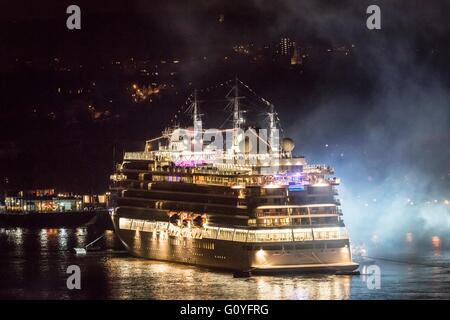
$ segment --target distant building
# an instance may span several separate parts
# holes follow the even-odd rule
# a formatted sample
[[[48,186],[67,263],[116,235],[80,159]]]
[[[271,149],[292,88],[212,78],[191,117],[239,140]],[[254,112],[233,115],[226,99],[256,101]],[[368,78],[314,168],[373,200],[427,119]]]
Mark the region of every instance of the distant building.
[[[291,65],[301,65],[302,63],[302,58],[300,52],[300,48],[296,45],[294,44],[293,50],[291,58]]]
[[[292,51],[292,49],[295,45],[295,42],[291,41],[290,38],[286,37],[285,37],[281,39],[280,44],[280,55],[285,56],[290,56]]]
[[[39,190],[20,191],[14,195],[7,195],[5,198],[5,204],[3,209],[8,212],[64,212],[77,211],[92,210],[101,207],[106,207],[106,195],[78,195],[71,193],[56,193],[55,189],[37,189]]]

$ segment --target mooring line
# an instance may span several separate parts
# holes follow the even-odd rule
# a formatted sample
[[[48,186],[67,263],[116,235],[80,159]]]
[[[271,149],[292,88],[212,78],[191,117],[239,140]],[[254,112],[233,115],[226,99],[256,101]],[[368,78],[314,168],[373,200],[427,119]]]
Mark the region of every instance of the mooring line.
[[[365,256],[364,258],[374,259],[375,260],[379,260],[397,263],[401,264],[414,265],[429,267],[441,268],[446,269],[450,269],[450,264],[449,266],[445,266],[441,265],[431,264],[416,262],[402,260],[398,260],[389,258],[377,257]]]

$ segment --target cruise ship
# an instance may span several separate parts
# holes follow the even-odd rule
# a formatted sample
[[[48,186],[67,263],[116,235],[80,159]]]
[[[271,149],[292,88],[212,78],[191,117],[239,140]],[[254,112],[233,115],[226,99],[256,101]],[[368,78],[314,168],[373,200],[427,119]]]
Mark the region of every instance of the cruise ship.
[[[205,129],[195,93],[188,110],[192,123],[186,127],[176,125],[166,128],[160,137],[146,141],[144,150],[124,153],[123,162],[117,165],[116,171],[111,177],[110,213],[117,235],[131,255],[143,258],[189,264],[238,272],[265,273],[292,272],[316,272],[337,273],[354,271],[359,266],[352,259],[349,236],[344,223],[336,188],[340,182],[329,165],[309,165],[303,157],[293,155],[294,143],[292,139],[283,137],[279,129],[279,119],[271,103],[261,98],[266,113],[265,129],[247,126],[239,93],[245,89],[252,90],[239,80],[230,81],[230,91],[227,96],[230,113],[230,127],[225,129]],[[202,106],[202,112],[208,108]]]

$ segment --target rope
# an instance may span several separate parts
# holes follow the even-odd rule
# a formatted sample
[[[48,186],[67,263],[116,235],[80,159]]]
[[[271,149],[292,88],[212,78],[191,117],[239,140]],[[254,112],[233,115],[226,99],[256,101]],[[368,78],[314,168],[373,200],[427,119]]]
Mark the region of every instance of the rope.
[[[267,100],[264,98],[260,96],[253,90],[247,85],[240,80],[238,79],[236,80],[242,85],[250,92],[262,101],[262,102],[268,106],[271,106],[271,103]]]
[[[270,107],[271,105],[271,103],[266,99],[257,94],[256,92],[247,85],[240,80],[238,79],[236,80],[250,92],[259,99],[265,104]],[[276,119],[277,124],[280,130],[281,134],[280,136],[282,137],[284,132],[283,127],[282,129],[280,118],[279,118],[277,113],[275,113]]]
[[[193,92],[188,97],[184,103],[173,116],[170,121],[171,125],[177,123],[174,123],[182,112],[186,112],[193,101]],[[220,87],[227,86],[234,83],[235,79],[232,79],[204,88],[197,90],[197,93],[209,92]],[[272,104],[268,100],[264,98],[259,95],[245,83],[238,79],[235,80],[240,84],[257,98],[265,104],[265,105],[270,107]],[[280,120],[277,113],[275,113],[276,121],[281,133],[281,137],[283,134],[283,130],[281,126]],[[228,117],[220,127],[222,128],[225,123],[230,119]],[[228,104],[224,109],[230,108]],[[227,101],[224,99],[222,100],[216,100],[219,101]]]
[[[398,260],[389,258],[377,257],[364,256],[362,257],[367,258],[377,260],[385,261],[402,264],[411,265],[423,266],[428,267],[432,267],[446,269],[450,269],[450,266],[445,266],[433,264],[423,263],[411,261],[402,260]]]

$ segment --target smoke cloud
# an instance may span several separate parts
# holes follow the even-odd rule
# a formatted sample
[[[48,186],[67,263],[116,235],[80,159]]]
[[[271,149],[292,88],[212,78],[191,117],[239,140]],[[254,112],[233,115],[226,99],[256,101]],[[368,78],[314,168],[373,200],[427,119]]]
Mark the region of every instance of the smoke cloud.
[[[429,244],[433,235],[449,238],[450,222],[449,206],[443,202],[450,199],[450,152],[448,145],[450,134],[450,92],[450,66],[448,62],[450,29],[447,13],[450,9],[450,2],[436,1],[428,5],[415,1],[304,1],[291,0],[277,1],[254,0],[250,2],[227,4],[221,1],[205,1],[200,9],[172,7],[169,11],[175,17],[171,27],[188,48],[196,55],[214,51],[218,43],[227,39],[217,39],[214,27],[206,30],[195,19],[196,11],[209,12],[213,20],[222,12],[225,18],[224,27],[238,39],[248,38],[268,42],[287,35],[296,40],[301,49],[320,44],[329,48],[344,45],[351,50],[350,64],[332,56],[326,58],[311,56],[322,67],[305,71],[305,77],[314,73],[312,92],[307,92],[305,99],[289,97],[277,100],[276,92],[290,95],[290,90],[304,91],[304,82],[292,85],[278,83],[268,75],[260,75],[268,80],[270,87],[261,84],[259,90],[267,93],[281,109],[280,115],[285,131],[296,140],[296,152],[306,156],[307,161],[330,164],[335,167],[337,176],[342,177],[341,196],[345,219],[354,242],[393,246],[404,242],[406,233],[411,233],[418,244]],[[366,7],[375,3],[381,7],[382,29],[373,31],[366,28]],[[248,25],[239,24],[240,30],[235,30],[230,22],[238,11],[235,6],[241,6],[243,18],[248,14]],[[201,73],[197,69],[189,74]],[[227,13],[232,5],[232,14]]]
[[[298,147],[310,162],[323,162],[332,164],[343,181],[340,191],[345,218],[354,242],[396,248],[405,241],[405,233],[412,233],[412,237],[417,244],[429,245],[433,235],[440,236],[444,242],[450,235],[450,212],[448,202],[450,195],[450,151],[448,145],[450,138],[450,102],[448,70],[448,63],[444,62],[448,53],[448,43],[441,40],[448,36],[449,27],[442,12],[448,12],[448,4],[438,3],[434,6],[417,7],[409,2],[395,1],[392,5],[381,1],[382,19],[382,30],[375,34],[363,28],[364,11],[355,12],[355,8],[343,10],[342,14],[323,15],[319,5],[310,4],[306,7],[301,7],[294,2],[288,1],[291,14],[285,22],[305,18],[314,34],[333,43],[337,32],[357,44],[352,53],[358,72],[363,75],[364,82],[355,84],[343,78],[350,88],[325,94],[319,104],[309,106],[313,110],[306,118],[298,117],[298,122],[290,126],[288,132],[294,132]],[[329,74],[321,77],[338,77],[329,69]]]

